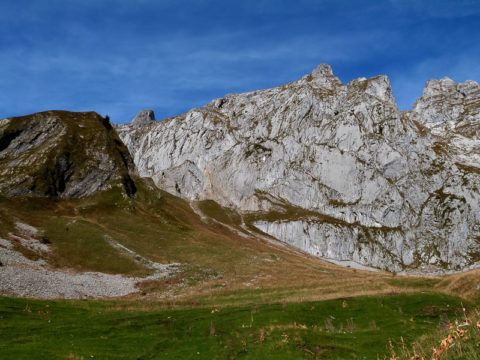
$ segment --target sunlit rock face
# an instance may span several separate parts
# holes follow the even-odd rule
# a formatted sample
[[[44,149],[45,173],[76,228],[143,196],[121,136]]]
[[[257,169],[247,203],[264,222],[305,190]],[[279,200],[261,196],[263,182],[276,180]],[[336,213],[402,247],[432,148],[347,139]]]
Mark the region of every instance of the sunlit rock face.
[[[245,214],[255,212],[255,227],[279,240],[314,255],[339,261],[352,261],[362,265],[397,271],[462,270],[480,260],[480,170],[478,132],[480,100],[478,83],[456,84],[447,79],[429,82],[424,93],[411,112],[400,112],[395,102],[389,80],[386,76],[355,80],[343,85],[328,65],[321,65],[310,74],[295,82],[267,90],[228,95],[177,117],[139,127],[126,125],[118,129],[121,138],[129,149],[141,176],[151,177],[160,188],[190,200],[210,199]],[[271,212],[283,214],[276,219]],[[291,208],[297,215],[289,217]]]
[[[480,86],[477,82],[469,80],[463,83],[457,84],[448,78],[438,80],[432,80],[427,83],[422,96],[416,103],[410,117],[423,124],[430,129],[434,137],[434,148],[438,152],[442,152],[451,157],[458,165],[480,167]]]

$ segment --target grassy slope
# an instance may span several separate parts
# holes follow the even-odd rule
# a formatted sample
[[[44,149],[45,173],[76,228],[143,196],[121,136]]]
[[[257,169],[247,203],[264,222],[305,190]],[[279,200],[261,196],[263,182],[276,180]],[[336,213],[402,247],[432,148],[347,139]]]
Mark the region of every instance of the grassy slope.
[[[185,265],[176,279],[144,284],[144,293],[153,299],[164,295],[166,290],[178,299],[196,301],[201,296],[203,302],[237,303],[242,300],[265,302],[284,299],[293,301],[314,300],[366,294],[376,294],[432,288],[436,282],[407,279],[397,284],[389,274],[360,272],[335,266],[286,248],[275,246],[257,239],[241,237],[217,223],[206,224],[191,209],[188,203],[171,195],[151,189],[149,184],[137,180],[138,192],[134,199],[127,198],[116,190],[101,193],[93,197],[83,199],[54,201],[45,199],[30,199],[0,200],[0,218],[3,224],[0,235],[6,236],[9,231],[14,231],[13,222],[20,221],[38,227],[51,243],[54,251],[48,257],[49,262],[54,266],[79,270],[144,275],[150,271],[109,245],[105,238],[107,235],[143,256],[161,263],[179,262]]]
[[[0,236],[8,236],[8,232],[14,231],[14,221],[21,221],[38,227],[51,243],[54,251],[47,258],[53,267],[93,270],[134,275],[146,275],[149,271],[109,245],[105,239],[107,235],[151,260],[161,262],[179,262],[185,265],[175,278],[142,284],[142,294],[135,294],[122,301],[108,302],[50,302],[2,298],[0,302],[0,358],[89,358],[92,354],[97,358],[216,358],[242,357],[249,358],[339,358],[371,358],[385,350],[388,339],[398,340],[402,336],[407,342],[436,329],[442,313],[452,316],[461,300],[432,292],[442,291],[478,300],[478,273],[456,275],[443,279],[393,276],[385,273],[369,273],[338,267],[294,251],[255,239],[242,237],[215,223],[205,224],[184,201],[163,192],[153,191],[148,183],[139,181],[136,199],[129,199],[114,190],[86,199],[60,201],[20,199],[10,200],[0,199]],[[235,213],[225,213],[214,204],[200,204],[204,211],[221,221],[237,227],[239,221]],[[346,298],[346,307],[340,306],[344,300],[327,300]],[[176,310],[167,310],[166,305],[175,305]],[[221,311],[211,313],[217,306]]]
[[[378,353],[381,358],[388,353],[387,346],[389,339],[399,339],[402,335],[407,343],[420,335],[438,327],[440,319],[452,318],[460,314],[460,302],[457,298],[436,294],[416,294],[381,297],[363,297],[315,302],[272,304],[229,307],[186,307],[178,309],[156,308],[141,311],[125,308],[125,303],[88,301],[40,301],[0,298],[0,359],[90,359],[223,359],[234,358],[257,359],[298,359],[302,358],[343,359],[375,359]]]

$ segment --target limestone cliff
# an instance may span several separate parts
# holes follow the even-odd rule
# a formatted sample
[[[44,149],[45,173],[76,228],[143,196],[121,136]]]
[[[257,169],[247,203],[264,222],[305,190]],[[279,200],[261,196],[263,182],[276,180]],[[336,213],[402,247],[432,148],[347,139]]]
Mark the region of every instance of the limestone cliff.
[[[461,270],[480,261],[480,185],[479,136],[480,88],[474,81],[456,85],[449,79],[430,82],[411,112],[402,112],[397,108],[388,77],[359,78],[343,85],[327,65],[321,65],[310,74],[295,82],[271,89],[227,96],[174,118],[141,126],[123,126],[118,129],[119,135],[128,147],[141,176],[151,177],[160,188],[193,201],[210,199],[244,214],[255,214],[253,225],[263,232],[314,255],[339,261],[353,261],[360,264],[394,271],[409,270]],[[272,213],[285,215],[274,218]],[[294,209],[295,216],[287,216]]]

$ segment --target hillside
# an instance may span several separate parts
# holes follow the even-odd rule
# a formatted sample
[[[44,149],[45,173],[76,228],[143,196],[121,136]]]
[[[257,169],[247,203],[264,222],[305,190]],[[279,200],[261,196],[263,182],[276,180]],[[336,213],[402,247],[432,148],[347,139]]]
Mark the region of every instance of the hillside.
[[[0,291],[5,294],[47,298],[68,298],[136,296],[179,301],[204,295],[225,297],[225,301],[239,302],[238,292],[246,291],[247,298],[267,299],[274,294],[277,299],[314,299],[338,297],[344,294],[378,294],[409,288],[411,284],[394,284],[386,273],[357,273],[354,269],[339,268],[299,252],[243,224],[243,216],[212,201],[189,202],[156,188],[150,180],[135,177],[133,164],[126,149],[107,120],[94,113],[79,113],[52,111],[2,121],[2,172],[0,200]],[[345,274],[340,282],[335,277],[341,273]],[[412,287],[419,286],[414,278]]]
[[[266,302],[273,295],[278,299],[322,299],[354,294],[386,293],[411,287],[409,283],[395,284],[389,274],[362,272],[338,267],[301,253],[254,233],[243,232],[221,225],[212,218],[202,217],[193,211],[188,202],[157,189],[146,181],[136,178],[137,192],[133,198],[127,197],[117,188],[79,199],[23,198],[0,198],[0,286],[1,293],[33,297],[54,298],[59,297],[74,298],[119,296],[131,294],[136,297],[177,301],[184,299],[197,299],[199,295],[220,297],[238,303],[242,297]],[[418,287],[418,281],[412,278],[412,288]],[[424,286],[430,287],[434,284],[427,281]],[[335,277],[344,273],[340,281]]]
[[[63,111],[49,111],[0,121],[0,193],[6,196],[81,197],[116,186],[120,186],[129,197],[135,193],[135,186],[129,174],[134,171],[134,166],[127,149],[119,139],[109,120],[93,112],[85,113],[78,113]]]

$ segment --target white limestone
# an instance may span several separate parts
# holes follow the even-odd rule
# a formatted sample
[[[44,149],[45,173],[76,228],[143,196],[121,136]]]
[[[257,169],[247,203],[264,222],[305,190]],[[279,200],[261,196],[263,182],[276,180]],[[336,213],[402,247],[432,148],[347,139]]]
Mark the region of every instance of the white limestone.
[[[177,117],[141,126],[122,126],[117,130],[131,153],[141,177],[151,177],[160,188],[190,200],[211,199],[242,213],[257,212],[261,219],[262,213],[294,207],[318,215],[308,217],[256,222],[255,226],[278,239],[315,255],[333,260],[397,271],[417,269],[426,264],[444,270],[460,270],[480,260],[480,142],[480,86],[471,80],[459,85],[448,79],[430,81],[411,112],[401,112],[396,105],[388,78],[384,76],[357,79],[344,86],[327,65],[321,65],[310,74],[295,82],[275,88],[247,93],[228,95]]]

